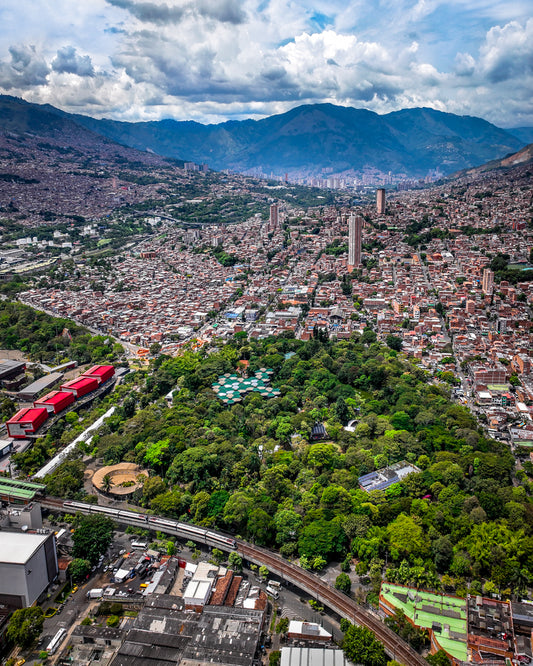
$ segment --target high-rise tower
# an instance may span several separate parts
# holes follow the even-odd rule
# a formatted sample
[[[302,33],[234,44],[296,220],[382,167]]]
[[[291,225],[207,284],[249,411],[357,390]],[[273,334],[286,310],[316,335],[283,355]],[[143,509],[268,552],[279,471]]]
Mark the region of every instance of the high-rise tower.
[[[376,193],[377,215],[381,215],[385,214],[386,204],[386,190],[383,188],[379,188]]]
[[[353,270],[361,265],[361,254],[363,218],[359,216],[355,216],[352,212],[349,219],[348,226],[349,236],[348,241],[348,260],[347,267],[349,272],[352,272]]]
[[[270,207],[269,231],[276,231],[279,227],[279,208],[278,204],[272,204]]]
[[[494,272],[489,268],[485,268],[483,272],[482,281],[482,289],[485,294],[489,295],[493,293],[494,276]]]

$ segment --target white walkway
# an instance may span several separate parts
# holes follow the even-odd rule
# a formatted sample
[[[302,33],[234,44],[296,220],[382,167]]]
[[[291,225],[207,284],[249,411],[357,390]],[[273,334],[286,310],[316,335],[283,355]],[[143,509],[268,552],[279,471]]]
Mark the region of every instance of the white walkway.
[[[113,414],[115,410],[115,406],[112,406],[107,412],[100,417],[92,424],[71,443],[66,448],[61,451],[53,458],[33,476],[34,479],[43,478],[57,468],[76,447],[79,442],[91,443],[92,438],[95,430],[99,429],[107,418]]]

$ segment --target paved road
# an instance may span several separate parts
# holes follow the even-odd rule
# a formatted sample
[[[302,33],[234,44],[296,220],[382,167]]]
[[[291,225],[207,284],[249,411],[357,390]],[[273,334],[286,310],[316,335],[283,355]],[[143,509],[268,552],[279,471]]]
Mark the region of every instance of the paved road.
[[[264,565],[271,571],[300,588],[341,616],[360,626],[365,626],[373,631],[385,646],[386,650],[393,658],[407,666],[427,666],[426,660],[417,653],[385,625],[381,621],[376,615],[360,606],[353,600],[324,582],[316,576],[287,561],[271,551],[239,541],[237,541],[237,551],[248,560],[260,565]]]
[[[103,331],[87,324],[87,323],[78,320],[72,316],[67,316],[66,318],[70,319],[88,330],[94,335],[98,335],[110,338],[115,342],[123,346],[130,355],[135,358],[138,358],[138,351],[140,347],[117,337],[113,334],[107,331]],[[27,305],[38,311],[40,311],[54,318],[65,318],[65,316],[52,310],[49,310],[38,306],[32,302],[27,302],[19,297],[18,299],[20,303]]]
[[[237,552],[248,561],[260,565],[264,565],[284,581],[288,581],[319,601],[339,615],[357,624],[371,629],[384,644],[387,652],[395,659],[406,666],[427,666],[427,661],[381,622],[380,618],[372,612],[359,606],[356,602],[332,587],[315,575],[284,559],[272,551],[252,545],[240,540],[235,541],[225,535],[184,523],[183,528],[194,529],[196,533],[192,538],[196,541],[227,550],[231,543],[235,544]],[[183,531],[180,533],[180,522],[152,516],[150,518],[151,528],[187,539],[192,536]],[[57,511],[72,510],[68,505],[64,509],[64,501],[58,498],[46,498],[41,502],[44,507]],[[97,513],[101,510],[105,511],[104,507],[80,503],[76,503],[76,509],[84,513]],[[146,517],[137,515],[131,520],[121,514],[120,523],[137,525]],[[228,542],[228,546],[222,544]]]

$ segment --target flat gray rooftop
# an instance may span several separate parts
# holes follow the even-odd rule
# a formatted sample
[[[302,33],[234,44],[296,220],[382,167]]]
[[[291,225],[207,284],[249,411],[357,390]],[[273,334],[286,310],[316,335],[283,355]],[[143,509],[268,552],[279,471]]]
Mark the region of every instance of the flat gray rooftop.
[[[48,539],[49,534],[29,534],[22,532],[14,532],[0,531],[0,562],[11,564],[25,564],[42,544]]]

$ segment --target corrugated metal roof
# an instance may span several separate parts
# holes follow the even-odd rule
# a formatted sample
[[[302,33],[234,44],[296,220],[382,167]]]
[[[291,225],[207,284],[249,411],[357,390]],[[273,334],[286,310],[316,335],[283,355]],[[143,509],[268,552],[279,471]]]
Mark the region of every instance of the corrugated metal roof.
[[[63,373],[56,372],[58,373],[51,373],[37,380],[26,387],[20,390],[20,395],[35,395],[43,390],[52,386],[63,378]]]
[[[41,404],[47,403],[55,405],[61,403],[62,401],[70,399],[73,393],[62,391],[53,391],[46,395],[42,398],[36,401]]]
[[[82,374],[86,376],[95,375],[100,375],[104,374],[115,367],[111,365],[95,365],[88,369]]]
[[[347,666],[347,662],[342,651],[337,649],[283,647],[281,651],[281,666]]]
[[[25,490],[31,490],[35,491],[42,492],[46,489],[45,485],[24,480],[14,479],[6,477],[1,477],[0,482],[3,485]]]
[[[62,385],[62,387],[74,388],[93,384],[98,381],[92,377],[88,377],[80,376],[79,378],[69,381]]]
[[[9,424],[22,423],[34,423],[39,420],[42,416],[44,411],[48,415],[48,411],[44,408],[26,408],[18,412],[6,422]]]
[[[16,360],[6,359],[0,362],[0,378],[3,379],[7,375],[11,374],[18,370],[18,371],[22,372],[25,367],[25,362],[16,361]]]
[[[0,496],[7,496],[14,499],[28,500],[32,500],[35,496],[36,492],[35,490],[28,490],[11,486],[0,482]]]

